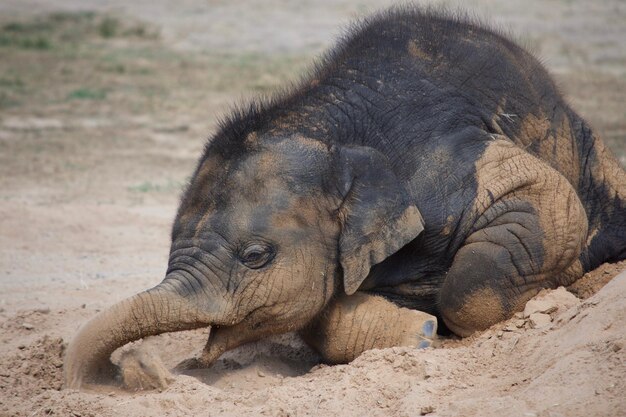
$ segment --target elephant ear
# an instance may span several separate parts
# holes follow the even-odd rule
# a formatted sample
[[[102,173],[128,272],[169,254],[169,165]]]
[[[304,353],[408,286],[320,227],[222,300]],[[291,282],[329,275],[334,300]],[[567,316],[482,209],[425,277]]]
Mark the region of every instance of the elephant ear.
[[[373,148],[359,146],[357,147],[342,147],[338,150],[339,174],[339,189],[343,199],[338,211],[341,227],[339,242],[339,255],[343,273],[343,280],[345,292],[350,295],[356,291],[367,276],[372,266],[379,263],[417,237],[424,229],[423,219],[416,206],[411,202],[407,191],[391,169],[387,157]]]

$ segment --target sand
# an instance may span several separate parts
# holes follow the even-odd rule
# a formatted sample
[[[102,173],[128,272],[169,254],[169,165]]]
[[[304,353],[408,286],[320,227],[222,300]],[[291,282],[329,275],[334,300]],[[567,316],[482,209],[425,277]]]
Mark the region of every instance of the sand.
[[[439,347],[420,350],[401,348],[368,351],[348,365],[325,366],[293,333],[244,346],[228,353],[211,369],[189,371],[183,374],[170,374],[167,370],[202,346],[207,330],[157,336],[132,344],[113,355],[115,362],[126,356],[125,371],[134,372],[128,357],[137,356],[163,378],[163,385],[142,386],[152,390],[135,392],[114,387],[92,387],[84,391],[62,390],[62,360],[66,341],[45,328],[55,321],[71,319],[72,313],[31,310],[2,323],[3,334],[19,340],[31,339],[4,353],[0,360],[0,388],[3,394],[0,404],[1,415],[141,416],[145,415],[276,416],[332,415],[353,416],[477,415],[488,416],[620,416],[626,409],[626,379],[626,262],[610,267],[624,270],[593,295],[581,300],[564,288],[545,290],[528,303],[526,309],[511,319],[463,340],[451,338],[441,339]],[[604,267],[590,274],[589,278],[604,278]]]

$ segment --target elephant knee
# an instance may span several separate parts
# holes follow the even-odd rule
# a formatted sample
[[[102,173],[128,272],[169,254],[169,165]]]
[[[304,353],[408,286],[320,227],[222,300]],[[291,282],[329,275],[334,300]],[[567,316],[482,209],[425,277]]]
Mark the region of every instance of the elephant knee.
[[[456,334],[462,337],[466,337],[477,331],[483,330],[502,320],[507,318],[500,295],[490,288],[484,288],[475,291],[463,298],[463,303],[456,306],[447,305],[445,301],[446,295],[442,297],[443,303],[441,310],[441,317],[448,328]]]
[[[512,312],[511,302],[516,292],[511,284],[511,274],[504,265],[510,264],[510,254],[502,247],[492,243],[483,242],[466,245],[458,252],[452,267],[447,275],[439,295],[439,312],[446,326],[457,335],[464,337],[470,335],[476,331],[483,330],[498,322],[508,318]]]

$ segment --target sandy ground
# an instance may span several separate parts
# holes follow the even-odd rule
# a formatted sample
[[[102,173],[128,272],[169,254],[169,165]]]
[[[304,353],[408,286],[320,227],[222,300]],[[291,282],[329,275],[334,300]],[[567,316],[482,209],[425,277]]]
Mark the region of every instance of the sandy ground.
[[[369,352],[347,366],[326,366],[292,334],[231,351],[212,369],[175,376],[164,392],[130,393],[110,388],[94,392],[60,391],[63,348],[82,323],[112,303],[158,283],[165,272],[169,242],[169,230],[181,188],[192,171],[205,139],[231,103],[254,94],[265,93],[293,78],[336,36],[351,16],[390,2],[360,1],[178,1],[174,9],[168,1],[6,0],[0,3],[0,415],[140,416],[145,415],[350,415],[625,416],[626,279],[626,263],[603,266],[571,289],[544,294],[535,315],[521,316],[465,340],[444,340],[439,348],[420,351],[397,349]],[[575,108],[588,119],[626,166],[626,3],[619,1],[483,1],[465,2],[465,7],[508,30],[534,49],[554,74]],[[157,358],[168,367],[200,351],[209,332],[205,330],[150,338],[129,348]]]

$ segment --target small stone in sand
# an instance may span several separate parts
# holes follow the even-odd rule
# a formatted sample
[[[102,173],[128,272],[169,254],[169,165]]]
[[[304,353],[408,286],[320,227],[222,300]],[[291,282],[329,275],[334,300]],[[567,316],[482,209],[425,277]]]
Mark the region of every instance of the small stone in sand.
[[[542,328],[550,324],[552,320],[549,314],[538,313],[534,313],[529,316],[529,320],[531,328]]]
[[[420,409],[420,415],[425,415],[433,413],[435,409],[433,408],[435,407],[428,405],[430,406],[425,406]]]

